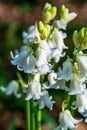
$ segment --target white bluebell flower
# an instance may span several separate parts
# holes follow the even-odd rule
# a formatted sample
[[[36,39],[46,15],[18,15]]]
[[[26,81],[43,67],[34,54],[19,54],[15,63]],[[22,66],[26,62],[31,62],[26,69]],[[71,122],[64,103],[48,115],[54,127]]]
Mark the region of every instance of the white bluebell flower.
[[[63,79],[67,81],[72,79],[72,74],[73,66],[69,59],[68,59],[63,63],[63,67],[62,71],[60,67],[58,73],[58,78],[61,79]]]
[[[13,65],[17,65],[17,67],[20,71],[24,71],[26,73],[34,73],[35,69],[36,58],[31,54],[31,49],[26,47],[27,46],[23,46],[20,51],[21,52],[16,51],[16,53],[14,57],[12,51],[11,54],[11,58],[12,58],[11,62]]]
[[[55,87],[56,85],[58,89],[59,88],[61,90],[69,91],[69,89],[66,85],[66,81],[63,79],[57,79],[55,84],[54,85]]]
[[[68,130],[66,129],[75,130],[77,128],[77,124],[81,122],[82,120],[83,119],[77,120],[74,118],[73,117],[70,112],[69,110],[65,110],[65,111],[60,113],[59,116],[59,123],[60,123],[58,127],[53,130]]]
[[[27,95],[25,99],[28,100],[32,99],[30,98],[36,99],[40,99],[41,93],[42,95],[41,90],[41,86],[40,82],[34,80],[28,83],[28,90]]]
[[[78,63],[80,68],[81,74],[82,75],[86,76],[87,74],[87,54],[83,54],[81,51],[79,54],[78,52],[76,59],[77,57],[77,61]]]
[[[49,59],[53,59],[54,59],[55,63],[58,63],[60,59],[60,58],[65,56],[65,55],[64,51],[63,53],[60,53],[62,52],[57,49],[51,49],[51,53],[49,57]],[[50,61],[51,60],[49,60],[49,61]]]
[[[83,94],[85,92],[86,84],[84,82],[86,81],[84,80],[83,79],[79,77],[74,77],[76,78],[71,80],[69,93],[70,95],[74,95]]]
[[[76,62],[75,61],[73,65],[72,78],[70,84],[70,88],[69,93],[70,95],[74,95],[83,94],[85,91],[86,85],[85,81],[86,79],[87,78],[81,75],[81,71],[78,63]]]
[[[66,20],[62,19],[58,20],[54,20],[54,24],[58,29],[62,29],[66,30],[67,23]]]
[[[50,54],[50,51],[49,46],[48,46],[46,41],[45,40],[41,41],[41,42],[37,50],[37,51],[36,55],[37,53],[36,58],[36,66],[38,66],[38,67],[42,65],[48,64],[47,58]]]
[[[56,83],[57,75],[57,74],[58,73],[52,72],[48,74],[48,80],[50,85],[52,85]]]
[[[58,89],[62,90],[69,91],[69,89],[66,85],[66,81],[62,79],[56,79],[54,84],[49,84],[49,82],[45,82],[43,85],[43,89]]]
[[[46,40],[42,40],[38,47],[36,54],[36,64],[37,72],[42,73],[40,74],[45,74],[50,71],[51,67],[51,65],[47,62],[49,62],[48,58],[49,60],[50,50],[50,49]]]
[[[17,67],[20,71],[24,71],[26,73],[33,73],[33,74],[38,72],[42,74],[45,74],[50,71],[50,66],[51,66],[48,62],[48,58],[50,54],[50,49],[46,41],[47,40],[43,40],[39,43],[38,43],[36,47],[33,47],[34,46],[34,43],[31,43],[31,45],[26,45],[21,48],[20,52],[16,51],[15,57],[11,51],[11,55],[12,59],[11,62],[13,65],[17,65]],[[32,46],[33,48],[32,50]]]
[[[13,81],[10,81],[8,85],[6,86],[8,87],[2,87],[1,85],[0,90],[8,95],[14,94],[18,99],[19,97],[20,99],[21,95],[22,94],[18,93],[19,89],[19,85],[18,82],[15,81],[15,80],[11,80]]]
[[[85,89],[84,94],[78,95],[76,95],[76,101],[74,101],[72,105],[73,105],[75,106],[71,108],[74,109],[78,109],[78,112],[84,117],[84,121],[87,122],[87,89]]]
[[[50,86],[49,82],[45,82],[43,85],[43,89],[59,89],[58,83],[57,85],[56,83],[51,85]]]
[[[29,42],[39,43],[41,41],[40,36],[40,34],[37,27],[37,22],[36,24],[29,27],[28,32],[29,33],[23,32],[22,37],[23,35],[23,41],[25,44]]]
[[[46,51],[42,48],[38,48],[37,53],[36,61],[36,65],[37,67],[41,66],[45,64],[48,64]]]
[[[52,68],[50,64],[44,64],[38,67],[37,68],[37,72],[39,72],[41,74],[46,74],[51,71],[51,67]]]
[[[86,110],[87,112],[87,90],[85,90],[85,93],[80,95],[77,95],[76,98],[76,105],[78,109],[78,112],[81,113],[85,113]]]
[[[38,99],[39,108],[42,109],[45,107],[49,108],[51,111],[53,109],[53,105],[55,102],[56,101],[52,101],[52,96],[49,97],[48,91],[45,91],[45,94],[42,96],[41,97],[39,101]]]
[[[57,74],[54,72],[52,72],[48,74],[48,82],[47,80],[44,84],[43,82],[43,89],[50,89],[50,88],[54,89],[58,89],[59,88],[56,84]]]
[[[62,52],[64,48],[68,48],[64,45],[64,38],[66,38],[66,34],[60,31],[59,32],[57,28],[56,27],[50,37],[49,41],[48,42],[50,48],[56,48],[60,51]]]
[[[65,34],[60,31],[59,32],[57,28],[55,28],[53,32],[50,36],[49,41],[48,39],[48,44],[51,51],[50,59],[54,58],[53,59],[57,62],[59,61],[60,57],[63,57],[65,55],[61,53],[63,53],[63,49],[64,49],[68,48],[64,45],[64,39],[66,36],[66,34]]]
[[[26,100],[30,100],[32,98],[35,100],[37,100],[41,98],[41,96],[45,93],[41,91],[40,77],[40,74],[36,73],[38,74],[35,74],[34,79],[28,83],[28,88],[27,95],[25,99]]]

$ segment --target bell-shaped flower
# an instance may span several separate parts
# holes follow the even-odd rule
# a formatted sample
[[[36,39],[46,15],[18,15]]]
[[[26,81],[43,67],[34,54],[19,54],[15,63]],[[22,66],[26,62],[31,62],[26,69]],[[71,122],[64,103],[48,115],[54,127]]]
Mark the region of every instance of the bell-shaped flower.
[[[70,95],[74,95],[83,94],[85,90],[86,86],[86,83],[85,82],[86,78],[85,77],[81,75],[80,69],[78,63],[79,62],[74,62],[73,65],[72,78],[70,84],[70,88],[69,93]]]
[[[60,53],[62,52],[57,49],[51,49],[51,55],[49,57],[49,61],[52,59],[54,59],[55,63],[58,63],[59,62],[60,58],[65,56],[65,53]]]
[[[36,63],[37,68],[38,67],[48,63],[47,61],[47,57],[46,53],[44,49],[39,48],[37,52]]]
[[[86,110],[87,112],[87,90],[85,90],[85,93],[80,95],[77,95],[76,98],[76,105],[78,109],[78,112],[81,113],[85,113]]]
[[[41,91],[40,77],[40,74],[37,73],[34,78],[33,80],[28,83],[28,90],[27,95],[25,99],[26,100],[30,100],[32,98],[35,100],[37,100],[41,98],[41,96],[45,93]]]
[[[55,26],[56,27],[59,29],[63,29],[66,30],[67,24],[67,22],[63,19],[59,19],[61,20],[54,20],[54,23],[53,23]]]
[[[84,118],[84,120],[87,124],[87,90],[86,88],[84,94],[78,95],[76,97],[76,101],[73,102],[74,108],[72,107],[74,109],[78,109],[78,111]]]
[[[22,95],[18,93],[19,89],[19,85],[18,82],[15,81],[15,80],[11,80],[13,81],[10,81],[8,85],[6,86],[8,87],[2,87],[1,85],[0,90],[8,95],[14,94],[17,98],[20,98],[21,96]]]
[[[83,54],[81,51],[80,53],[78,53],[76,58],[80,68],[81,75],[82,75],[86,76],[87,72],[87,54]]]
[[[69,89],[66,85],[66,81],[63,79],[58,78],[56,81],[56,84],[55,82],[54,86],[58,86],[56,87],[61,90],[69,91]]]
[[[42,50],[45,54],[47,57],[51,54],[51,51],[48,44],[47,40],[42,40],[39,45],[38,48],[37,53],[40,52],[38,50],[41,49],[42,49]]]
[[[63,63],[63,67],[62,71],[60,67],[59,69],[58,76],[59,74],[58,78],[63,79],[67,81],[72,79],[72,74],[73,66],[69,59],[68,59]]]
[[[55,81],[57,78],[57,74],[54,72],[50,73],[48,75],[48,80],[50,85],[55,84],[57,82]]]
[[[36,55],[37,53],[36,58],[36,66],[40,66],[48,63],[47,58],[50,54],[50,51],[49,46],[48,46],[46,41],[45,40],[40,43],[40,47],[38,47],[37,51]]]
[[[64,19],[67,23],[73,20],[77,15],[77,14],[73,12],[71,13],[70,14],[68,8],[66,8],[63,4],[60,9],[60,15],[61,19]]]
[[[70,88],[69,93],[70,95],[74,95],[83,94],[85,91],[86,86],[85,81],[84,79],[79,77],[75,77],[75,78],[71,80],[70,84]]]
[[[49,62],[48,58],[49,60],[50,51],[49,47],[46,41],[47,40],[42,40],[41,43],[40,43],[36,53],[36,67],[38,72],[42,74],[45,74],[50,71],[51,67],[51,65],[47,62]]]
[[[66,84],[65,80],[61,79],[55,79],[55,83],[53,84],[49,84],[49,82],[45,82],[43,85],[43,89],[58,89],[62,90],[69,91],[69,89],[66,85]]]
[[[48,74],[48,82],[47,80],[44,84],[43,82],[43,89],[51,89],[49,88],[54,89],[58,89],[59,88],[56,84],[57,74],[54,72],[52,72]]]
[[[31,49],[26,47],[27,46],[23,46],[20,51],[21,52],[16,51],[16,53],[14,57],[12,51],[11,54],[11,58],[12,58],[11,62],[13,65],[17,65],[17,67],[20,71],[24,71],[26,73],[34,73],[35,72],[35,68],[36,58],[30,53],[31,51]]]
[[[66,38],[66,34],[61,32],[60,30],[59,32],[57,28],[55,28],[49,39],[48,43],[50,48],[53,49],[51,48],[56,48],[60,51],[63,52],[61,51],[65,48],[67,48],[64,44],[64,38]]]
[[[50,72],[52,67],[51,66],[50,64],[44,64],[38,67],[37,68],[37,72],[39,72],[41,74],[46,74]]]
[[[39,108],[42,109],[45,107],[49,108],[51,111],[53,109],[53,105],[55,102],[56,101],[52,101],[52,96],[49,97],[48,91],[47,90],[43,96],[42,95],[39,101],[38,99]]]
[[[58,127],[53,130],[68,130],[66,129],[75,130],[77,128],[77,124],[81,122],[82,120],[83,119],[78,120],[74,118],[73,117],[68,109],[66,110],[65,111],[60,113],[59,116],[59,123],[60,123]]]
[[[66,36],[66,34],[65,34],[60,31],[59,32],[57,28],[55,28],[53,32],[50,36],[49,41],[48,39],[48,44],[51,51],[50,59],[54,58],[53,59],[57,62],[59,61],[60,57],[63,57],[65,55],[61,53],[63,53],[63,49],[64,49],[68,48],[64,45],[64,39]]]
[[[37,23],[36,24],[29,27],[28,32],[27,34],[27,32],[23,32],[22,37],[23,35],[23,42],[26,44],[30,42],[30,43],[35,42],[33,43],[37,43],[41,41],[40,36],[40,34],[38,30]]]

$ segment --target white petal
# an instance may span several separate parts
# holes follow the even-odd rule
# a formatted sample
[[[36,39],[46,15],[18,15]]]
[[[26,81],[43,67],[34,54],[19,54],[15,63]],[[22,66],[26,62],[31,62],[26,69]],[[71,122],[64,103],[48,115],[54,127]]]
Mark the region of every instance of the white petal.
[[[60,73],[59,71],[59,78],[61,79],[65,79],[67,81],[72,79],[72,69],[73,71],[72,63],[68,60],[66,60],[63,64],[63,69]]]
[[[53,72],[49,74],[48,75],[48,80],[50,84],[51,85],[56,83],[55,79],[57,78],[57,74]]]

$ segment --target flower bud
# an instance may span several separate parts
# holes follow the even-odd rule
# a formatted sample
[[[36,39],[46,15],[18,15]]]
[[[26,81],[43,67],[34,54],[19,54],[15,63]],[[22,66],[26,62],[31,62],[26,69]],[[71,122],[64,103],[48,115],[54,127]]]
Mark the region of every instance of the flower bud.
[[[45,23],[49,23],[52,19],[53,20],[57,13],[57,8],[56,7],[51,5],[51,4],[46,3],[45,7],[43,11],[42,18],[43,16],[43,20]]]
[[[44,24],[41,20],[38,24],[38,29],[42,40],[47,38],[50,32],[50,26],[48,24]]]
[[[75,32],[74,30],[73,36],[73,40],[76,47],[79,51],[82,50],[83,50],[87,49],[87,28],[83,27],[78,33],[77,29]]]
[[[63,4],[60,9],[60,15],[61,19],[64,19],[67,23],[73,20],[77,15],[77,14],[73,12],[71,13],[70,14],[68,8],[66,8]]]

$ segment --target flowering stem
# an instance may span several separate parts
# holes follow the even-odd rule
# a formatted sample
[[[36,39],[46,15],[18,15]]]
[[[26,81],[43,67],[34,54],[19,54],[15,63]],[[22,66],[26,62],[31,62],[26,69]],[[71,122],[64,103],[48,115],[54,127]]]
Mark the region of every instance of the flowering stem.
[[[32,126],[31,124],[31,130],[35,130],[35,119],[34,106],[34,101],[35,100],[31,99],[31,105],[30,103],[31,107],[30,105],[31,109],[31,122]]]
[[[26,114],[27,120],[27,130],[31,130],[30,127],[31,129],[30,123],[31,125],[30,118],[30,100],[28,101],[26,101],[26,112],[27,116]]]
[[[37,126],[37,130],[41,130],[41,112],[42,114],[41,109],[38,108],[36,120],[38,120],[36,122]]]

